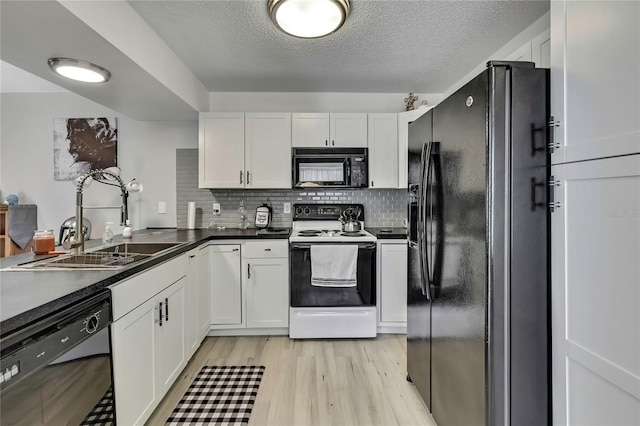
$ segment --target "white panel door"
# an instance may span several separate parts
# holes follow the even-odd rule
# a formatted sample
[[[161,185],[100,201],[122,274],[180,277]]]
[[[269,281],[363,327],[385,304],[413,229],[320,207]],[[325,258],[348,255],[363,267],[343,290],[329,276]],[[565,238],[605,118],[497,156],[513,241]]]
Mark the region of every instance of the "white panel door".
[[[398,188],[398,113],[378,113],[368,115],[368,137],[369,159],[369,182],[370,188]]]
[[[121,425],[135,425],[142,424],[152,413],[159,401],[157,390],[156,377],[157,362],[156,353],[156,323],[158,313],[156,298],[152,298],[118,320],[111,325],[112,351],[116,412],[116,422]]]
[[[264,258],[260,259],[246,259],[243,265],[246,275],[246,310],[247,328],[273,328],[288,327],[289,301],[289,273],[288,262],[286,258]]]
[[[214,328],[217,326],[238,326],[242,324],[242,301],[240,245],[213,245],[209,247],[210,253],[210,278],[211,300],[211,323]]]
[[[561,123],[555,134],[560,147],[553,152],[552,159],[554,164],[627,154],[640,152],[640,56],[640,2],[636,1],[581,1],[551,2],[551,52],[552,78],[551,85],[553,94],[551,114]],[[564,93],[561,105],[560,99]]]
[[[367,113],[332,113],[330,116],[330,146],[335,147],[367,147]]]
[[[198,335],[198,343],[199,345],[209,332],[211,325],[211,305],[210,272],[210,246],[206,246],[198,248],[197,271],[197,287],[196,292],[197,296],[196,307],[196,316]]]
[[[380,243],[380,291],[380,298],[379,302],[380,310],[379,322],[397,322],[406,323],[407,319],[407,247],[406,241],[401,243]]]
[[[329,147],[329,132],[330,122],[328,113],[292,113],[292,147]]]
[[[399,165],[398,170],[398,176],[399,188],[408,188],[408,125],[417,119],[428,111],[434,107],[429,107],[427,108],[419,108],[414,110],[398,113],[398,161]]]
[[[201,113],[199,123],[199,188],[244,188],[244,113]]]
[[[187,337],[188,359],[192,356],[198,348],[200,344],[200,330],[197,315],[198,293],[198,249],[194,249],[186,253],[187,260],[186,283],[186,303],[187,307],[186,311],[187,319]]]
[[[159,323],[157,328],[158,336],[157,340],[158,348],[156,353],[158,362],[157,375],[158,394],[165,395],[186,364],[187,360],[186,317],[185,303],[186,299],[186,276],[159,293],[157,297],[160,315]]]
[[[561,203],[552,214],[552,292],[554,424],[585,425],[640,425],[640,155],[627,156],[552,166],[552,178],[559,183],[554,192],[554,202]]]
[[[291,188],[291,113],[245,113],[245,148],[246,188]]]

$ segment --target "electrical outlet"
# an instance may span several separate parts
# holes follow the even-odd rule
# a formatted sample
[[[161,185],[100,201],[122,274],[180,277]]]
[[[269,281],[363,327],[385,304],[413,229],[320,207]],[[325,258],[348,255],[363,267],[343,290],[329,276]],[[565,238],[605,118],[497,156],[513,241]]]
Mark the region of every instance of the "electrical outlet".
[[[284,203],[284,207],[283,209],[285,214],[291,213],[291,203],[286,202]]]
[[[158,202],[158,213],[161,214],[166,214],[166,202],[162,201],[160,202]]]
[[[213,214],[216,215],[220,215],[221,213],[221,208],[220,203],[213,203]]]

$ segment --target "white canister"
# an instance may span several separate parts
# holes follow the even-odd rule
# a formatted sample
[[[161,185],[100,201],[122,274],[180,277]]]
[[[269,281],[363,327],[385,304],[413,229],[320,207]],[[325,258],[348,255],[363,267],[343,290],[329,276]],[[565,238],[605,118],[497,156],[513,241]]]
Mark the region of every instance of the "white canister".
[[[187,223],[187,229],[195,229],[196,206],[196,202],[188,202]]]

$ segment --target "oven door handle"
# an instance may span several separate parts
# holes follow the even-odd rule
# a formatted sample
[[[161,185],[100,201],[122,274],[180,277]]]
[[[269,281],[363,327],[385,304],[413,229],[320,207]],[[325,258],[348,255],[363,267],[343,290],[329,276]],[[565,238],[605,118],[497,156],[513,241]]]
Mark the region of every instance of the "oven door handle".
[[[309,248],[313,245],[336,244],[352,244],[348,242],[338,242],[334,243],[326,242],[320,243],[290,243],[290,249],[305,249]],[[377,248],[375,241],[370,243],[357,243],[358,249],[364,249],[368,250]]]

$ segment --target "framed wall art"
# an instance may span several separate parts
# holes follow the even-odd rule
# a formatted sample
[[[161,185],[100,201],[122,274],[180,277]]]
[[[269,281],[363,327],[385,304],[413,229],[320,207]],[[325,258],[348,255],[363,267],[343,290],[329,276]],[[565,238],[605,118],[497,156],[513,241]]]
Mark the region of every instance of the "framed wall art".
[[[100,117],[96,118],[55,118],[53,135],[54,143],[54,180],[59,181],[73,180],[82,175],[92,170],[117,166],[117,126],[115,117]]]

